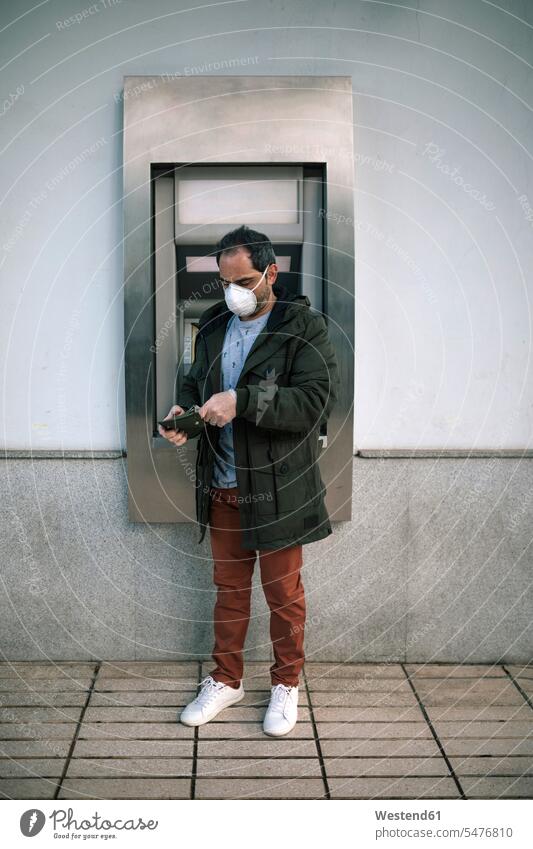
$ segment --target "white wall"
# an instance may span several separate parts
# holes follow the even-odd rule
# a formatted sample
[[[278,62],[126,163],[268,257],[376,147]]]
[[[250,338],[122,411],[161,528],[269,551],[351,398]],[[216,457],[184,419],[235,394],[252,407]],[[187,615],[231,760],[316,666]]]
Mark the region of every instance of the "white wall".
[[[533,6],[527,2],[500,0],[499,7],[479,0],[466,3],[421,0],[418,13],[402,3],[346,0],[334,4],[256,0],[210,4],[163,1],[81,2],[3,5],[0,16],[4,63],[0,128],[2,132],[1,344],[3,445],[10,449],[113,449],[125,446],[122,346],[121,87],[124,74],[197,73],[290,74],[353,74],[356,164],[355,223],[356,233],[356,447],[521,448],[530,445],[532,429],[531,330],[531,272],[533,252],[532,112]],[[86,16],[67,27],[64,20],[77,13]]]

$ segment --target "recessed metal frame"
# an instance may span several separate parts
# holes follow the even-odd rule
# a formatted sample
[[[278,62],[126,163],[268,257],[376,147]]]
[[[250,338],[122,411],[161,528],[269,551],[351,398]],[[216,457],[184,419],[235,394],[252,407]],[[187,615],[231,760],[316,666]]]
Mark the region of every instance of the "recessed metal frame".
[[[157,302],[155,262],[166,263],[167,273],[173,274],[171,250],[155,258],[152,170],[165,166],[241,163],[258,164],[315,164],[323,166],[326,177],[324,219],[324,312],[340,366],[341,394],[328,423],[328,439],[319,459],[321,473],[328,490],[326,502],[332,521],[351,519],[353,440],[354,303],[353,133],[351,78],[338,76],[259,76],[179,77],[165,76],[128,76],[124,78],[124,129],[123,164],[125,348],[125,368],[129,518],[139,522],[195,522],[194,481],[196,439],[177,450],[153,432],[156,415],[156,359],[164,349],[155,337]],[[174,370],[177,364],[169,360],[168,367]]]

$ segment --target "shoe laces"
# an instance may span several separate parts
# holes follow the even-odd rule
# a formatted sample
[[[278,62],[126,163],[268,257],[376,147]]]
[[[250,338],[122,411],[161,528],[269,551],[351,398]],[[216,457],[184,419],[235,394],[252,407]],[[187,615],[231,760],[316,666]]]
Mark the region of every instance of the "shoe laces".
[[[200,682],[200,692],[195,700],[197,704],[204,706],[210,704],[224,687],[223,682],[218,682],[209,675]]]
[[[280,683],[272,687],[271,698],[271,707],[277,707],[283,709],[290,694],[293,688]]]

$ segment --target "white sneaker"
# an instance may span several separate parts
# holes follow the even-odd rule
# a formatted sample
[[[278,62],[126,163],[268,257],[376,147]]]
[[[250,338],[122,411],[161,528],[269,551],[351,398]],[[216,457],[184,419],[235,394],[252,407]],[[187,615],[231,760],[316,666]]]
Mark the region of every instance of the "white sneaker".
[[[290,732],[294,727],[297,721],[298,707],[298,686],[289,687],[282,684],[279,684],[271,687],[271,698],[264,718],[263,727],[264,732],[271,736],[282,736]]]
[[[197,697],[184,708],[179,718],[182,723],[189,726],[199,726],[213,719],[223,709],[243,699],[244,695],[242,680],[237,690],[221,682],[216,681],[209,675],[200,682],[200,691]]]

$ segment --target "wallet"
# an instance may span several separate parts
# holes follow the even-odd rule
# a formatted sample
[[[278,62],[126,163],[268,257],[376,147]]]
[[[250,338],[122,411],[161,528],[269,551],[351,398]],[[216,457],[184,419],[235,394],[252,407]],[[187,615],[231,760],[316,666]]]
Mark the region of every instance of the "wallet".
[[[188,437],[194,437],[200,434],[206,425],[198,412],[200,408],[198,405],[194,405],[182,414],[159,422],[160,426],[165,430],[180,430],[186,433]]]

